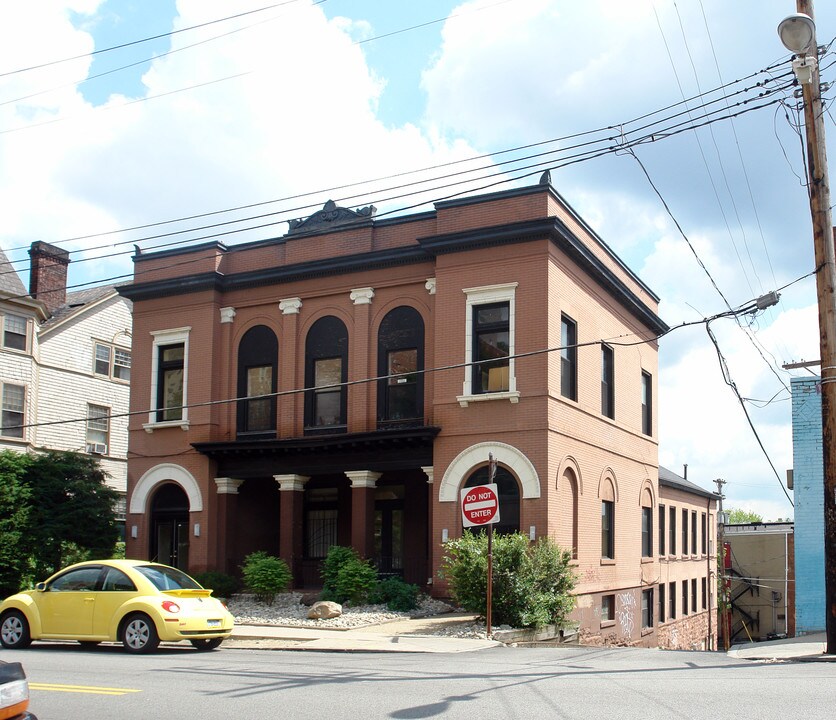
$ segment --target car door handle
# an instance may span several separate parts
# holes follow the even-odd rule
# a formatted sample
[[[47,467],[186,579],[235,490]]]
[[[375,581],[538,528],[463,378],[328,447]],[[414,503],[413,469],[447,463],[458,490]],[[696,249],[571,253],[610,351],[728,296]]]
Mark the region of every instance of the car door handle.
[[[94,602],[95,598],[93,597],[86,597],[85,596],[84,601],[88,603],[93,602]]]

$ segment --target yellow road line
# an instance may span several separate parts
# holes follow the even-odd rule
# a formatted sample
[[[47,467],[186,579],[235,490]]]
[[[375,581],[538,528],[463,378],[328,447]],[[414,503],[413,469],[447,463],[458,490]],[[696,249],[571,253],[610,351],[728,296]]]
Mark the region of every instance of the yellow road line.
[[[140,692],[142,691],[138,689],[117,688],[89,686],[71,685],[29,682],[30,689],[35,690],[76,693],[82,693],[106,695],[121,695]]]

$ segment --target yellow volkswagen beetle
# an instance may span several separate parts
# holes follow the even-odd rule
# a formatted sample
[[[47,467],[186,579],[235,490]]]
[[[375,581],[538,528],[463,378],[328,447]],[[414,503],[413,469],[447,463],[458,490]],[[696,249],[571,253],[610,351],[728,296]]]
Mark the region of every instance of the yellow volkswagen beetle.
[[[154,651],[161,641],[189,640],[197,650],[213,650],[232,632],[233,618],[222,602],[211,596],[211,590],[202,588],[196,581],[178,569],[160,564],[136,560],[84,561],[65,568],[31,590],[12,595],[0,605],[0,641],[3,647],[15,649],[27,647],[33,640],[75,640],[86,646],[105,641],[120,641],[129,652],[145,653]]]

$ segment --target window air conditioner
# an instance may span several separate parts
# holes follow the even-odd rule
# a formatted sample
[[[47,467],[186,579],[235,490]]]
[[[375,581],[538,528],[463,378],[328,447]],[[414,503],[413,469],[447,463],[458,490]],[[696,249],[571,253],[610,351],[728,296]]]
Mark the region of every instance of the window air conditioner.
[[[103,443],[88,443],[88,451],[92,454],[104,455],[107,454],[107,444]]]

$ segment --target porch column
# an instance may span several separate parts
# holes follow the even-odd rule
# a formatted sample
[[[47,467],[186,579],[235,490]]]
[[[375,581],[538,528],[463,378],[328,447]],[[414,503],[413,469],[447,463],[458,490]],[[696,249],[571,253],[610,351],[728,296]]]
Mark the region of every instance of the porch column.
[[[214,478],[218,497],[215,547],[219,571],[231,574],[235,564],[235,538],[234,529],[237,518],[237,502],[238,490],[243,480],[225,477]]]
[[[427,585],[432,586],[434,577],[433,552],[436,539],[433,532],[434,500],[434,470],[433,466],[422,466],[421,469],[427,477],[428,506],[427,517],[427,549],[426,547],[429,576],[428,574]]]
[[[232,332],[236,311],[234,307],[221,307],[219,311],[220,333],[221,340],[219,346],[226,349],[228,354],[228,362],[232,362],[231,358],[235,357],[236,350],[232,347]],[[237,424],[237,403],[224,403],[212,408],[212,416],[217,413],[221,426],[229,428],[234,435]],[[237,385],[231,378],[229,373],[221,373],[218,379],[218,392],[220,398],[231,398],[237,396]]]
[[[351,537],[352,547],[364,558],[372,558],[374,553],[374,506],[376,482],[380,478],[381,473],[370,471],[345,471],[345,475],[350,479],[352,490]]]
[[[298,577],[296,563],[303,557],[303,514],[304,486],[311,477],[294,474],[281,474],[273,476],[279,486],[280,494],[280,522],[279,526],[280,542],[280,557],[288,564],[295,582]]]
[[[369,352],[370,347],[378,347],[376,342],[370,342],[370,329],[371,303],[375,293],[371,287],[353,289],[350,294],[350,298],[354,305],[354,325],[352,337],[358,339],[350,343],[348,381],[362,380],[376,375],[376,365],[373,370]],[[372,392],[372,383],[364,382],[347,387],[348,395],[347,432],[365,432],[377,426],[370,412],[370,399]]]
[[[279,364],[278,391],[285,392],[304,387],[304,358],[298,356],[298,321],[302,302],[299,297],[280,300],[279,307],[282,314],[282,346],[279,353],[283,359]],[[278,397],[278,437],[293,437],[302,435],[304,414],[302,411],[304,399],[303,393],[296,392]]]

